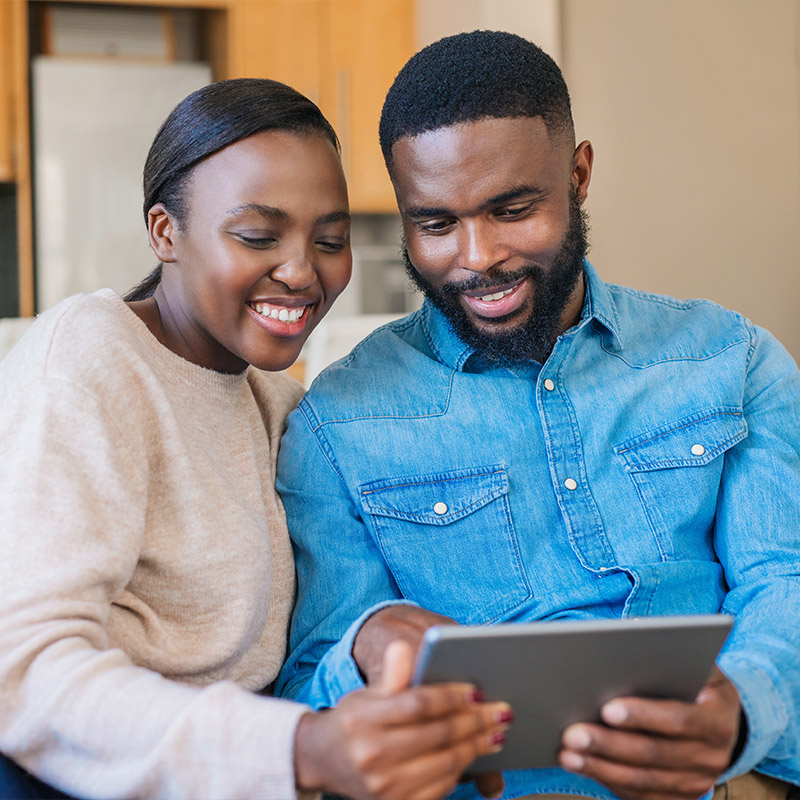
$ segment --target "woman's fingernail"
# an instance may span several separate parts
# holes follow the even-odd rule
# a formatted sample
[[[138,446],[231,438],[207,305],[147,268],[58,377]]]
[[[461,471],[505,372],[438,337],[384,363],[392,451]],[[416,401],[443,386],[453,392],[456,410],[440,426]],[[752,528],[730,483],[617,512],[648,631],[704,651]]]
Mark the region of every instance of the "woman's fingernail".
[[[472,702],[483,702],[485,699],[484,693],[480,690],[476,690],[472,692],[471,698]]]
[[[614,702],[613,701],[602,707],[601,714],[604,721],[610,724],[623,724],[628,718],[629,714],[627,708],[620,703]]]
[[[495,732],[490,738],[490,743],[493,745],[501,745],[505,743],[506,739],[506,735],[502,732]]]
[[[562,752],[560,759],[561,766],[567,769],[574,770],[582,770],[585,764],[585,759],[578,754],[570,751]]]
[[[514,719],[514,715],[513,710],[510,709],[499,712],[496,718],[498,723],[511,723]]]
[[[580,750],[584,750],[588,748],[591,743],[591,737],[588,731],[579,725],[569,727],[564,733],[563,740],[565,745],[570,748]]]

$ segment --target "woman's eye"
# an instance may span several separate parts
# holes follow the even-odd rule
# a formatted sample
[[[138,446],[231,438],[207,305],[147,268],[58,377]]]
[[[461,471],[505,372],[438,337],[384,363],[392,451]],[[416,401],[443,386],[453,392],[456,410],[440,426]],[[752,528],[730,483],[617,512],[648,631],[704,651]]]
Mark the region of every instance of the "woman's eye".
[[[276,241],[275,237],[263,236],[255,236],[245,235],[240,233],[238,236],[239,240],[249,247],[260,249],[264,249],[273,245]]]
[[[341,241],[318,240],[315,245],[323,251],[330,253],[335,253],[343,251],[348,243]]]

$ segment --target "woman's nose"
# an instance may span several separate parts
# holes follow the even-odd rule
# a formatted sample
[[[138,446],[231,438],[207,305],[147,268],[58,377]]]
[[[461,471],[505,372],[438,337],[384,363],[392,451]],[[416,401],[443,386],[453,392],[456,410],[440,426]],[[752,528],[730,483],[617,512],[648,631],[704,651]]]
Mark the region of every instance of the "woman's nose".
[[[304,248],[298,248],[287,254],[280,264],[272,269],[269,274],[272,279],[280,282],[296,292],[304,289],[316,282],[317,276],[312,255]]]

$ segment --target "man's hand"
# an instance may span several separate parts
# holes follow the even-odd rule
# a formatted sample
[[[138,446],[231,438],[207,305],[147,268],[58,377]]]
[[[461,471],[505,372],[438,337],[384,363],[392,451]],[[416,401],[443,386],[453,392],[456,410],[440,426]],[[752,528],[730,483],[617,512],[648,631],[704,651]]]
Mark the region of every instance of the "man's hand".
[[[352,651],[353,657],[367,684],[373,684],[380,681],[384,660],[384,654],[390,642],[399,640],[409,643],[416,658],[425,631],[434,625],[445,624],[457,624],[453,619],[415,606],[405,605],[390,605],[379,610],[365,621],[356,635]]]
[[[562,740],[564,748],[559,755],[561,767],[585,775],[602,783],[622,798],[640,800],[695,800],[711,789],[718,778],[728,768],[738,737],[741,708],[737,690],[717,668],[693,703],[635,698],[619,698],[611,701],[602,708],[601,715],[607,726],[579,723],[566,728]]]

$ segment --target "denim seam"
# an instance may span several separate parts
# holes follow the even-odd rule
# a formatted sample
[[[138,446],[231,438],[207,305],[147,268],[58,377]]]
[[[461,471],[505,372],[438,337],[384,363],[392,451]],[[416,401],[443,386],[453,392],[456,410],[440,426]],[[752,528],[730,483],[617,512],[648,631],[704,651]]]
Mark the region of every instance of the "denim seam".
[[[708,413],[704,416],[695,418],[690,418],[684,423],[675,427],[671,427],[654,434],[645,439],[636,438],[616,447],[614,452],[619,455],[634,449],[642,445],[684,429],[696,424],[716,417],[725,416],[743,417],[743,412],[738,410],[725,410],[721,409]]]
[[[453,481],[468,480],[472,479],[477,476],[486,476],[502,474],[506,471],[503,469],[498,469],[491,472],[476,472],[467,475],[441,480],[422,480],[415,482],[411,482],[400,484],[394,484],[378,489],[372,489],[360,492],[362,495],[371,494],[398,488],[402,488],[412,486],[422,486],[436,484]]]
[[[634,369],[647,369],[651,367],[663,364],[677,362],[701,362],[710,360],[717,357],[728,350],[739,345],[749,342],[749,339],[743,338],[729,343],[716,352],[701,356],[677,356],[670,358],[665,358],[643,363],[634,363],[621,355],[610,350],[606,347],[605,343],[601,340],[600,345],[601,349],[609,355],[620,360],[628,366]]]
[[[337,419],[332,419],[317,423],[313,430],[316,433],[326,426],[341,424],[346,424],[354,422],[376,420],[417,420],[430,419],[444,416],[448,412],[452,396],[452,388],[455,371],[451,369],[448,387],[446,401],[442,410],[435,413],[411,415],[412,414],[400,415],[367,415]]]
[[[315,423],[317,419],[307,400],[304,398],[298,406],[298,410],[302,413],[317,445],[325,458],[338,477],[345,489],[349,493],[346,481],[344,477],[333,452],[333,449],[321,429],[322,426],[315,427]]]

